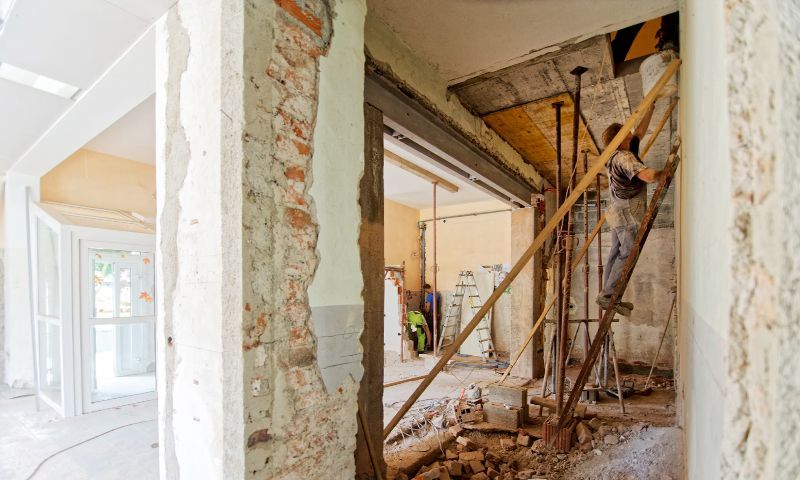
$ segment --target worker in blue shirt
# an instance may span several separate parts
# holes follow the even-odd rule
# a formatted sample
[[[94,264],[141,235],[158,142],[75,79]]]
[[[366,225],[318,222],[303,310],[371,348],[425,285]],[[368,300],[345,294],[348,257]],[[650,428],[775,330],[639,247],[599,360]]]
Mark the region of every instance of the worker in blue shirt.
[[[434,312],[433,301],[434,295],[430,284],[426,283],[423,288],[425,295],[425,303],[424,308],[425,318],[430,332],[434,332],[434,320],[436,323],[436,328],[437,338],[433,340],[438,342],[438,336],[441,336],[440,314],[441,310],[441,296],[440,292],[436,291],[436,312]]]

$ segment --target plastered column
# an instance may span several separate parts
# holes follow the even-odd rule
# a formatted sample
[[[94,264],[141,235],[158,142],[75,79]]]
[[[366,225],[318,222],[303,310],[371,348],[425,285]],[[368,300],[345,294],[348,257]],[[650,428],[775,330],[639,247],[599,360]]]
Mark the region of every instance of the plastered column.
[[[336,258],[337,252],[321,248],[317,240],[326,227],[317,213],[331,197],[315,198],[308,192],[315,177],[320,111],[321,60],[330,54],[335,6],[324,2],[214,0],[201,2],[180,0],[159,24],[157,58],[158,300],[160,472],[163,478],[353,478],[355,471],[356,399],[359,378],[349,376],[326,386],[319,364],[320,335],[313,323],[308,292],[321,258]],[[353,246],[358,270],[358,184],[362,168],[344,169],[343,178],[353,183],[353,201],[337,205],[342,218],[354,217]],[[340,142],[354,142],[354,165],[363,164],[363,125],[357,122],[358,136],[341,135]],[[340,145],[334,140],[325,144],[332,165]],[[353,318],[352,332],[357,346],[362,317]],[[363,80],[362,63],[352,76]],[[361,31],[357,22],[342,28]],[[355,94],[358,112],[361,108],[361,94]],[[363,45],[359,40],[357,55],[363,55]]]
[[[526,340],[530,330],[541,313],[545,280],[540,249],[526,266],[512,284],[511,293],[511,338],[510,342],[512,359]],[[535,207],[514,210],[511,215],[511,256],[514,260],[520,257],[530,245],[538,232],[543,218],[543,213],[538,207],[541,203],[535,202]],[[543,375],[543,328],[540,327],[512,370],[511,375],[532,379]]]

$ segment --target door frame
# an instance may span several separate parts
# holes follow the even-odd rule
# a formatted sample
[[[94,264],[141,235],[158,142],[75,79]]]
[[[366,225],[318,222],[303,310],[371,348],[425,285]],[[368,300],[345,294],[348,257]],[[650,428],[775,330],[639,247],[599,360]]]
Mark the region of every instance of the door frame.
[[[154,264],[156,260],[156,247],[153,235],[112,231],[112,235],[102,234],[106,231],[90,231],[82,228],[73,235],[73,252],[78,268],[74,269],[76,275],[75,284],[80,299],[75,314],[77,328],[76,332],[80,346],[79,352],[81,368],[76,369],[83,413],[91,412],[154,399],[157,397],[157,387],[151,392],[92,402],[91,396],[91,367],[94,361],[91,354],[91,327],[97,324],[108,324],[119,325],[143,323],[152,325],[154,334],[153,342],[155,346],[156,318],[156,310],[153,315],[136,317],[118,317],[90,320],[89,315],[92,299],[91,290],[88,286],[87,279],[90,273],[88,266],[88,250],[94,248],[148,252],[152,255]]]

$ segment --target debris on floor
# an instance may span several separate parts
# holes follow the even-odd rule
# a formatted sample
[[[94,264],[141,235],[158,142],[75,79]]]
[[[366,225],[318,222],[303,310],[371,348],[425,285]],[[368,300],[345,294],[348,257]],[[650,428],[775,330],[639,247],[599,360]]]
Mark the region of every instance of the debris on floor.
[[[456,479],[487,480],[566,479],[571,478],[624,479],[654,478],[660,480],[680,477],[680,431],[673,427],[654,427],[642,422],[628,425],[620,423],[608,424],[596,419],[578,423],[576,445],[569,453],[562,453],[549,446],[541,439],[534,439],[523,430],[515,436],[505,433],[485,433],[464,431],[450,443],[442,446],[443,451],[428,463],[413,471],[390,471],[389,479],[404,480]],[[603,468],[587,468],[587,463],[595,464],[595,459],[601,459]],[[664,438],[670,440],[673,446],[660,445]]]
[[[467,376],[464,370],[455,367],[442,386],[439,395],[451,393],[439,398],[423,400],[404,419],[386,443],[387,479],[411,480],[428,479],[486,480],[567,479],[673,479],[682,477],[682,433],[674,426],[674,391],[660,387],[671,383],[658,377],[651,385],[655,387],[651,396],[635,395],[627,399],[628,414],[620,413],[617,399],[602,391],[599,402],[579,404],[576,409],[568,448],[562,451],[542,440],[544,423],[555,407],[555,400],[530,396],[539,389],[512,383],[499,389],[490,375],[470,378],[474,385],[464,381]],[[640,376],[631,375],[637,385],[645,383]]]

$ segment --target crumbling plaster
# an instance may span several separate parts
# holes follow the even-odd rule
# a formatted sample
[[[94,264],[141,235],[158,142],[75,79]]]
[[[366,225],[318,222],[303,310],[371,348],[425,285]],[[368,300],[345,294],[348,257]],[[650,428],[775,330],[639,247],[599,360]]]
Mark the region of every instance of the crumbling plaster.
[[[358,2],[297,2],[290,0],[257,3],[222,0],[202,2],[179,1],[159,24],[157,72],[158,210],[159,234],[159,395],[161,474],[164,478],[324,478],[334,472],[346,479],[354,476],[356,377],[326,384],[320,365],[325,351],[318,351],[321,321],[311,302],[359,305],[358,218],[357,188],[363,156],[360,122],[363,42],[359,36],[364,7]],[[328,121],[341,128],[337,108],[345,106],[354,115],[347,127],[352,135],[335,139]],[[341,204],[331,205],[325,182],[334,189],[337,173],[345,181]],[[353,105],[334,97],[333,82],[348,86]],[[356,284],[346,285],[329,270],[337,266],[346,270],[338,273]],[[340,56],[323,67],[320,62],[327,54]],[[351,245],[334,243],[333,256],[326,250],[336,238]],[[320,184],[313,197],[309,190],[313,178]],[[331,170],[333,164],[346,163],[341,173]],[[318,148],[332,150],[317,157]],[[335,263],[341,247],[344,260]],[[333,334],[343,333],[327,323]],[[343,64],[358,66],[349,71]]]
[[[418,99],[445,119],[457,129],[498,160],[509,170],[516,173],[538,189],[542,189],[546,182],[532,166],[525,163],[519,153],[503,140],[478,117],[471,114],[456,97],[450,94],[447,89],[447,82],[427,60],[419,56],[397,37],[388,26],[373,13],[368,11],[365,28],[365,43],[368,57],[380,67],[382,71],[389,73],[408,88],[416,92]]]
[[[729,131],[729,156],[731,162],[732,238],[732,297],[727,349],[727,381],[724,407],[726,440],[723,445],[722,478],[800,478],[800,412],[793,401],[800,393],[800,356],[797,346],[800,341],[800,260],[797,255],[800,244],[800,222],[795,193],[800,176],[796,155],[800,146],[800,87],[797,82],[800,65],[800,10],[795,2],[727,0],[724,4],[727,64]]]

